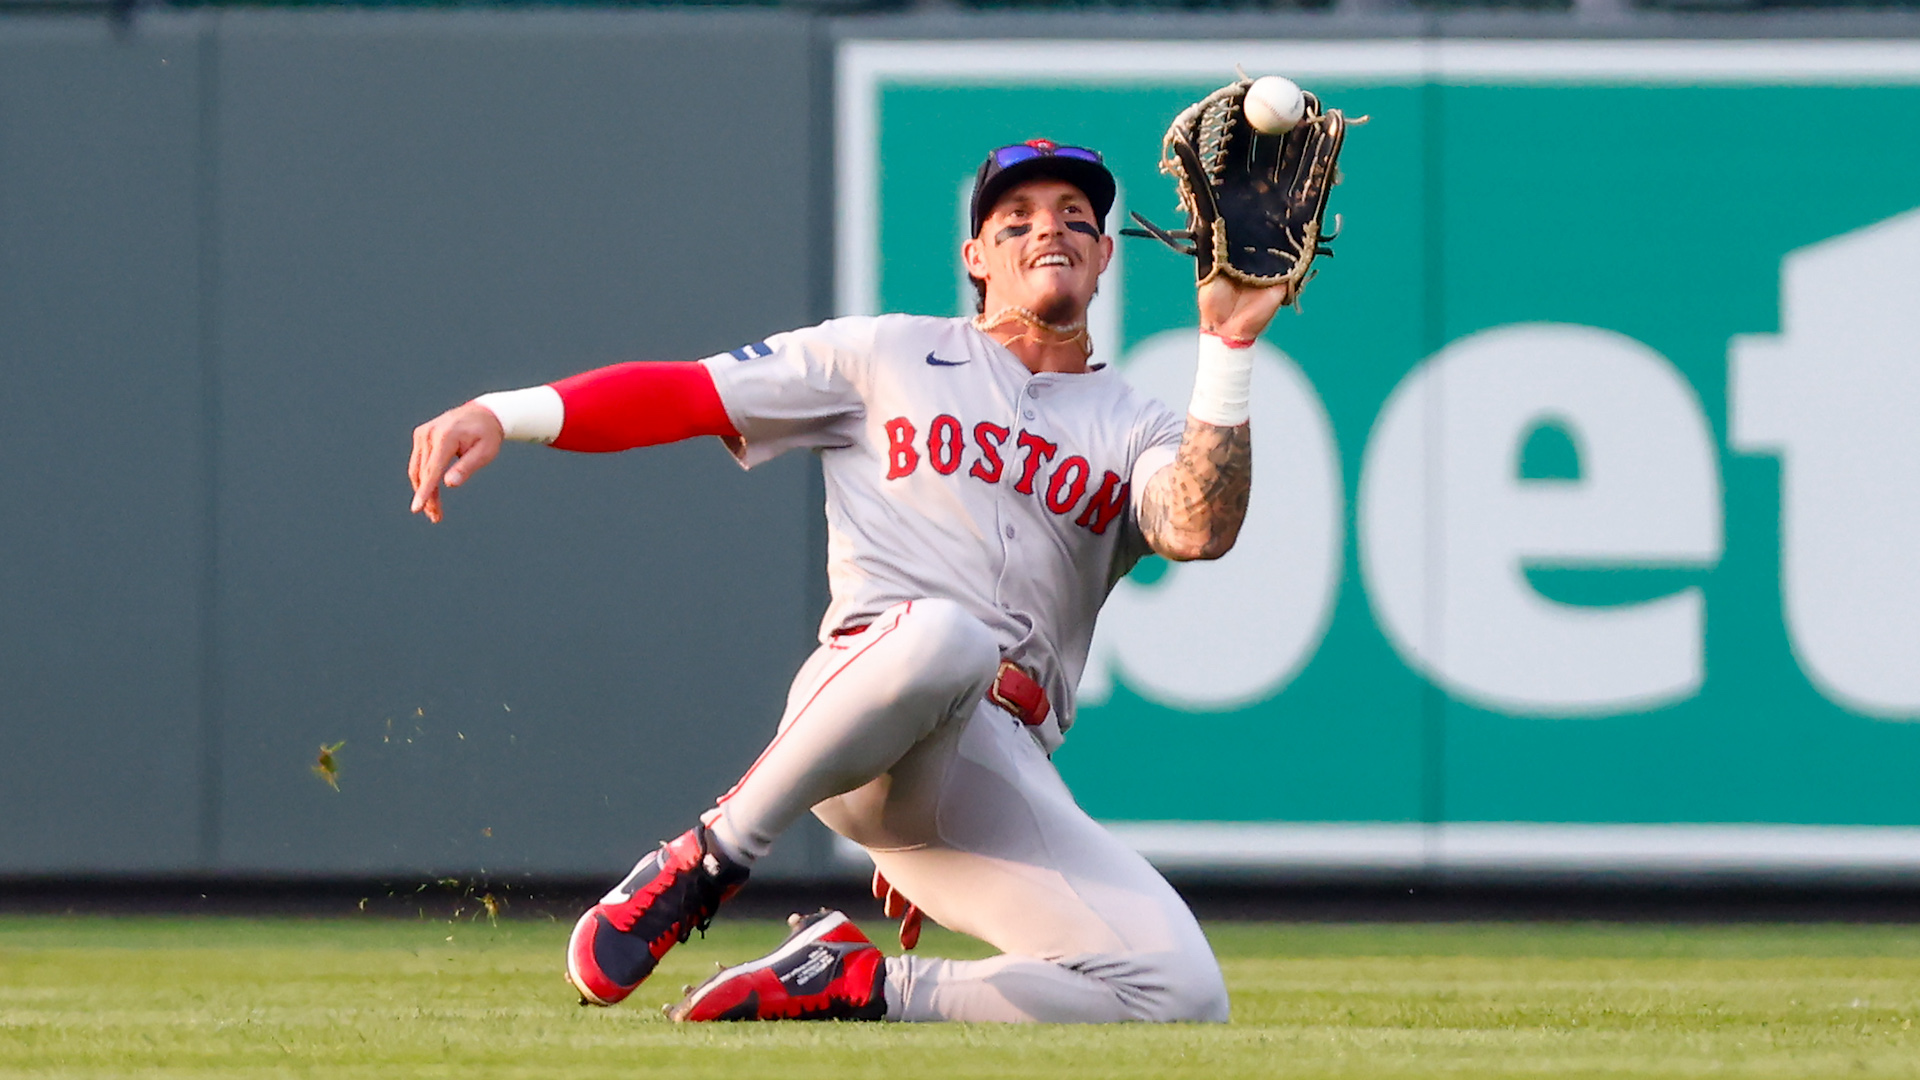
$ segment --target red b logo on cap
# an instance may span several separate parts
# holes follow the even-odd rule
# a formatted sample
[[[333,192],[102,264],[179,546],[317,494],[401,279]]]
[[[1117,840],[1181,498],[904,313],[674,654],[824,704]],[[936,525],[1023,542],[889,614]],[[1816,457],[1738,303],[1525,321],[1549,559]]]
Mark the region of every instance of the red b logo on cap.
[[[1057,148],[1057,144],[1050,140],[1039,138],[1026,141],[1026,145],[1038,150],[1045,152],[1051,152]]]

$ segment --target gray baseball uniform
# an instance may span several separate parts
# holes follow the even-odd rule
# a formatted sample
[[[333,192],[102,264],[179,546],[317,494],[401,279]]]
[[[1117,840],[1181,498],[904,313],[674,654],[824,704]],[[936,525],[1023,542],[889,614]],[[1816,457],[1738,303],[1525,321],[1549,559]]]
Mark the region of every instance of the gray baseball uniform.
[[[832,600],[821,627],[821,646],[797,675],[777,734],[757,763],[702,819],[732,848],[756,856],[807,809],[864,848],[893,884],[939,924],[985,939],[1007,955],[970,963],[905,956],[888,960],[888,1017],[898,1019],[1097,1021],[1134,1019],[1225,1020],[1228,999],[1209,945],[1182,900],[1142,858],[1109,835],[1076,805],[1047,758],[1073,720],[1073,699],[1100,607],[1112,585],[1148,549],[1137,525],[1137,501],[1148,477],[1173,459],[1185,419],[1103,367],[1083,374],[1036,374],[965,319],[888,316],[837,319],[705,359],[739,439],[730,447],[746,468],[801,446],[819,451],[825,476]],[[1003,658],[1021,666],[1044,686],[1054,707],[1044,723],[1030,727],[984,697]]]

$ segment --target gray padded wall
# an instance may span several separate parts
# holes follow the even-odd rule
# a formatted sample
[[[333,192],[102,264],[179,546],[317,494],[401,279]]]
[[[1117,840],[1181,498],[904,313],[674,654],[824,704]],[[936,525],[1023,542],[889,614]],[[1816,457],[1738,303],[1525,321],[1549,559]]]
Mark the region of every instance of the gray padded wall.
[[[43,57],[80,90],[33,114],[13,92],[0,105],[8,141],[7,410],[34,413],[33,432],[9,430],[10,475],[27,478],[29,497],[8,494],[5,756],[0,871],[132,870],[290,874],[609,873],[689,823],[765,743],[818,613],[818,498],[804,457],[743,474],[714,441],[602,458],[517,446],[451,503],[443,526],[408,516],[403,471],[411,426],[485,389],[531,384],[622,359],[691,359],[815,318],[811,111],[816,88],[806,23],[781,16],[325,13],[140,20],[128,33],[69,30],[71,59],[46,54],[44,24],[0,23],[0,55]],[[44,168],[65,142],[100,137],[98,110],[158,132],[71,163],[98,191]],[[147,57],[169,41],[190,71],[196,28],[205,28],[205,95],[153,74]],[[63,281],[16,263],[20,231],[104,281]],[[799,834],[768,871],[805,871],[825,855],[818,834]],[[308,771],[320,744],[344,740],[337,794]],[[80,362],[56,355],[94,337],[99,353]],[[211,546],[204,531],[207,482],[216,493]],[[32,78],[9,62],[5,85]]]
[[[0,416],[0,765],[0,872],[54,872],[109,867],[138,872],[193,865],[201,798],[202,628],[207,513],[196,221],[199,64],[195,36],[181,26],[115,41],[99,20],[0,22]]]

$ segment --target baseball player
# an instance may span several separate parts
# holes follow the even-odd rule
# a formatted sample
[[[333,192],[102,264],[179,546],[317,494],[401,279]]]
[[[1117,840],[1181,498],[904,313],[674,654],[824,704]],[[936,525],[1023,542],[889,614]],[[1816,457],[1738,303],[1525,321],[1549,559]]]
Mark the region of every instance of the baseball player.
[[[410,469],[414,510],[440,521],[444,488],[462,485],[510,439],[599,452],[716,435],[747,469],[796,448],[817,453],[825,475],[830,597],[817,650],[796,675],[776,734],[755,763],[687,832],[648,854],[573,929],[566,974],[585,1002],[611,1006],[631,994],[672,946],[705,927],[788,826],[808,810],[873,857],[876,889],[911,947],[922,915],[1003,950],[991,960],[886,957],[839,911],[793,919],[793,935],[772,955],[719,973],[669,1010],[674,1019],[848,1019],[1000,1021],[1226,1021],[1230,1007],[1220,971],[1195,917],[1159,874],[1078,807],[1048,758],[1073,722],[1073,699],[1100,607],[1115,582],[1149,551],[1177,560],[1218,558],[1234,544],[1250,491],[1249,348],[1287,295],[1220,277],[1201,286],[1197,385],[1185,416],[1131,389],[1110,366],[1094,362],[1084,316],[1114,249],[1105,225],[1116,187],[1098,152],[1037,140],[996,149],[978,169],[962,258],[981,296],[978,318],[847,317],[773,336],[697,362],[624,364],[533,388],[485,395],[416,429]]]

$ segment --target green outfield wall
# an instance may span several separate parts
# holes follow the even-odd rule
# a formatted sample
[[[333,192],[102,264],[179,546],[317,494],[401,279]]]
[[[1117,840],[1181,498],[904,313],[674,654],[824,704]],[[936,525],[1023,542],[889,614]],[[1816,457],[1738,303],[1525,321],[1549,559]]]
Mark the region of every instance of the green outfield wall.
[[[1124,209],[1176,218],[1156,139],[1171,115],[1234,71],[1288,73],[1366,124],[1351,131],[1333,209],[1343,217],[1336,258],[1268,335],[1254,389],[1255,496],[1238,549],[1213,566],[1145,564],[1120,586],[1101,620],[1075,729],[1057,761],[1085,805],[1169,865],[1328,871],[1632,872],[1920,869],[1920,350],[1920,48],[1909,42],[845,42],[839,54],[839,309],[970,312],[974,297],[954,268],[965,188],[982,148],[1039,136],[1103,149],[1119,179]],[[1100,356],[1177,405],[1190,391],[1194,323],[1190,263],[1149,242],[1123,240],[1092,321]]]

